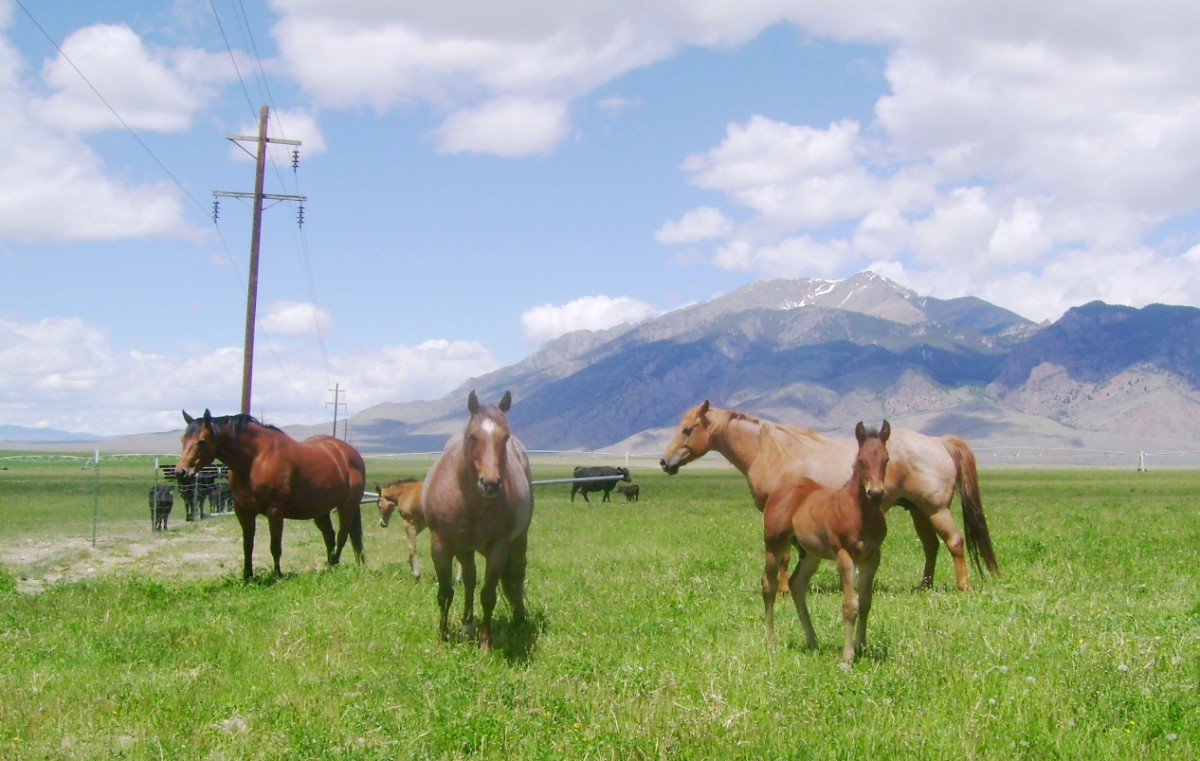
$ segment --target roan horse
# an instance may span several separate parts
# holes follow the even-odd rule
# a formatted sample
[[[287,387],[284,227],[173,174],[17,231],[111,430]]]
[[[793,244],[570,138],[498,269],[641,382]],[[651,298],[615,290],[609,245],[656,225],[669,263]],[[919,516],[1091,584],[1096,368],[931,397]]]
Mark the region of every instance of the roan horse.
[[[855,430],[858,447],[851,476],[842,488],[835,490],[824,487],[809,478],[802,478],[773,491],[764,507],[764,535],[765,559],[762,582],[768,640],[774,640],[774,603],[779,584],[779,571],[786,559],[789,543],[794,539],[804,551],[788,585],[803,627],[808,647],[817,650],[817,640],[807,608],[807,595],[811,578],[823,558],[836,560],[843,591],[843,615],[845,626],[842,660],[850,663],[865,645],[867,621],[872,602],[873,580],[881,559],[880,549],[888,530],[881,506],[888,460],[887,444],[891,425],[885,420],[878,431],[868,431],[860,421]]]
[[[921,586],[932,586],[939,535],[954,559],[957,585],[960,590],[970,589],[964,546],[964,535],[959,533],[950,510],[956,488],[961,498],[966,550],[981,573],[980,559],[994,576],[999,574],[980,495],[974,453],[962,439],[949,435],[938,438],[905,429],[893,429],[889,445],[890,461],[882,506],[885,511],[897,503],[907,508],[924,549],[925,559]],[[684,412],[677,431],[665,449],[660,464],[667,474],[676,474],[680,467],[715,449],[745,475],[757,508],[762,511],[770,494],[788,481],[805,476],[829,488],[841,487],[856,450],[855,439],[829,439],[807,428],[785,426],[736,411],[712,407],[707,400]]]
[[[360,504],[365,486],[365,466],[361,455],[350,445],[333,437],[320,435],[298,442],[276,427],[265,425],[246,414],[212,417],[208,409],[200,420],[183,413],[187,426],[181,440],[183,452],[176,466],[176,474],[191,474],[218,459],[229,468],[229,484],[234,496],[234,509],[243,533],[244,579],[251,579],[256,515],[267,515],[275,576],[281,575],[280,562],[283,519],[312,519],[323,535],[329,564],[336,566],[348,536],[360,564],[364,561]],[[336,544],[330,513],[336,508],[339,519]]]
[[[462,433],[452,436],[426,476],[421,500],[431,535],[432,558],[438,579],[439,633],[444,641],[449,639],[448,616],[454,593],[452,560],[460,561],[464,598],[463,626],[470,632],[474,629],[475,552],[481,553],[486,559],[485,577],[480,597],[484,614],[479,647],[490,650],[492,614],[497,600],[496,584],[500,583],[512,607],[512,626],[522,623],[526,614],[523,597],[528,534],[533,508],[530,465],[524,447],[510,431],[506,415],[511,405],[511,395],[507,390],[497,406],[480,403],[474,390],[468,396],[469,419]]]
[[[421,573],[417,549],[417,535],[427,527],[420,498],[424,482],[419,479],[407,478],[391,482],[382,488],[376,483],[377,502],[380,519],[379,525],[383,528],[388,527],[391,516],[395,511],[399,513],[405,524],[411,574],[415,578],[419,578]]]

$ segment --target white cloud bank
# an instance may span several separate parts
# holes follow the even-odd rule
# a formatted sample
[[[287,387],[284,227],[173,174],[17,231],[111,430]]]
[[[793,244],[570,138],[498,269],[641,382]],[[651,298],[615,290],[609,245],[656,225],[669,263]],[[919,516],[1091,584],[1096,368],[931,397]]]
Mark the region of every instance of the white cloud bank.
[[[561,305],[544,304],[526,311],[521,318],[523,334],[528,343],[537,345],[575,330],[602,330],[626,323],[635,323],[658,315],[660,311],[651,305],[629,297],[586,296]]]
[[[76,318],[23,321],[0,319],[0,416],[6,424],[54,428],[98,435],[178,429],[181,425],[180,406],[192,413],[209,407],[218,415],[239,411],[243,358],[242,347],[227,347],[201,353],[173,354],[115,350],[104,332]],[[419,345],[354,349],[326,358],[265,333],[257,340],[253,381],[255,414],[280,424],[324,423],[324,403],[332,400],[333,383],[339,383],[353,412],[387,400],[440,398],[468,378],[498,369],[502,364],[477,342],[430,340]],[[288,309],[276,311],[277,326],[286,328]],[[290,311],[301,319],[312,319],[312,309]]]
[[[690,183],[721,198],[663,224],[655,235],[659,243],[691,246],[707,241],[710,264],[769,277],[838,276],[869,268],[932,296],[978,295],[1034,319],[1058,318],[1068,307],[1093,299],[1139,306],[1154,301],[1200,305],[1200,273],[1194,266],[1196,230],[1182,236],[1161,233],[1176,219],[1200,208],[1200,117],[1200,85],[1189,62],[1200,8],[1186,3],[1159,3],[1151,13],[1135,5],[1086,3],[1067,6],[1026,3],[951,4],[920,2],[862,8],[856,3],[787,12],[812,34],[886,46],[888,94],[878,100],[871,124],[846,119],[825,125],[790,124],[758,115],[730,125],[719,144],[684,158],[680,167]]]

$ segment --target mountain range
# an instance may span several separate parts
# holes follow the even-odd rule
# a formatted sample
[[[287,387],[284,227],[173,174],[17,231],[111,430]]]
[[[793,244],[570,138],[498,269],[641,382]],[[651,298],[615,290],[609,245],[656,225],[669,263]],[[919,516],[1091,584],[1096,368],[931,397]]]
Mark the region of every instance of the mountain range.
[[[1200,309],[1156,304],[1139,309],[1094,302],[1071,309],[1056,321],[1039,324],[978,298],[937,299],[918,294],[870,271],[842,280],[791,279],[755,282],[719,297],[640,322],[598,331],[577,331],[554,339],[520,362],[467,382],[439,400],[374,405],[347,420],[350,441],[364,452],[434,452],[465,423],[467,393],[474,388],[483,400],[497,401],[506,389],[513,393],[510,423],[529,449],[598,450],[651,454],[661,451],[683,411],[701,400],[835,435],[848,435],[857,421],[882,421],[932,434],[956,433],[975,447],[1114,451],[1200,450]],[[107,449],[175,452],[179,432],[107,440]],[[323,426],[284,426],[296,438],[329,431]]]
[[[918,294],[876,274],[865,272],[841,281],[805,279],[762,281],[638,324],[562,335],[519,363],[473,380],[437,401],[375,405],[350,418],[351,439],[365,451],[435,451],[463,424],[467,392],[473,388],[485,399],[497,400],[506,388],[515,395],[509,421],[530,449],[648,451],[660,449],[684,410],[703,399],[783,422],[848,436],[857,420],[883,420],[933,434],[954,433],[979,446],[1145,449],[1200,448],[1200,309],[1156,304],[1140,309],[1094,302],[1069,310],[1058,322],[1039,324],[978,298],[937,299]]]

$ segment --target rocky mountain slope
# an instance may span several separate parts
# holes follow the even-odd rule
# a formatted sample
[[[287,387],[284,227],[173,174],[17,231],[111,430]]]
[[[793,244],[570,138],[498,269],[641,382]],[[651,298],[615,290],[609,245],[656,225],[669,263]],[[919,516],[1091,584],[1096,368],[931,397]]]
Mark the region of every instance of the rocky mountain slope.
[[[426,451],[437,449],[461,425],[467,391],[473,388],[488,399],[512,389],[515,403],[509,419],[528,446],[537,449],[657,449],[685,408],[704,399],[778,420],[834,432],[849,431],[858,419],[883,419],[936,434],[954,431],[978,446],[1149,447],[1200,447],[1200,309],[1155,305],[1141,310],[1094,303],[1071,310],[1057,322],[1042,326],[977,298],[942,300],[921,296],[869,271],[843,281],[779,280],[755,283],[708,302],[693,305],[636,325],[564,335],[516,365],[470,381],[442,399],[430,402],[378,405],[351,418],[352,439],[365,450]]]

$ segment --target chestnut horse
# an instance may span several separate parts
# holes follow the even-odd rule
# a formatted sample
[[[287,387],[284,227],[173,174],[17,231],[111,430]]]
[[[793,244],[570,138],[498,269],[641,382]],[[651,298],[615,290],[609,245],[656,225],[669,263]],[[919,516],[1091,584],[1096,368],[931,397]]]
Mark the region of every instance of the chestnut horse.
[[[275,575],[279,577],[283,519],[312,519],[323,535],[329,564],[336,566],[348,536],[360,564],[364,561],[360,504],[365,486],[365,467],[362,457],[351,445],[330,436],[318,435],[299,443],[275,426],[264,425],[248,414],[213,417],[207,409],[200,420],[183,413],[187,426],[181,439],[182,454],[175,468],[176,475],[191,475],[218,459],[229,468],[229,484],[234,497],[234,510],[242,530],[245,580],[253,577],[252,560],[256,515],[267,515]],[[336,544],[330,514],[336,508],[339,520]]]
[[[475,552],[482,554],[486,560],[485,576],[480,597],[484,613],[479,647],[490,650],[492,614],[497,600],[496,584],[500,583],[513,610],[511,625],[523,623],[526,615],[523,596],[528,535],[533,509],[530,466],[525,448],[510,431],[506,415],[511,405],[511,395],[507,390],[497,406],[480,403],[474,391],[469,392],[467,408],[470,416],[462,433],[451,437],[426,476],[421,500],[431,535],[431,554],[438,580],[439,633],[443,641],[449,640],[448,617],[454,593],[451,562],[456,558],[460,564],[464,597],[463,627],[470,633],[474,628]]]
[[[404,521],[409,552],[409,560],[411,573],[414,578],[420,578],[421,573],[417,549],[417,535],[427,527],[420,499],[424,481],[418,479],[409,478],[393,481],[382,488],[376,483],[377,502],[380,518],[379,526],[386,529],[393,513],[398,511]]]
[[[907,508],[924,549],[925,563],[920,586],[932,586],[939,535],[953,557],[958,589],[970,589],[963,537],[959,532],[950,510],[956,488],[960,496],[965,532],[965,548],[982,574],[981,559],[992,575],[1000,575],[981,501],[974,454],[964,440],[954,436],[931,437],[912,430],[893,429],[890,442],[890,465],[886,480],[883,510],[897,504]],[[678,429],[664,451],[660,465],[669,476],[677,473],[680,467],[716,449],[745,476],[757,508],[762,511],[770,494],[782,485],[799,477],[807,477],[831,489],[842,486],[857,447],[853,439],[828,439],[809,428],[785,426],[736,411],[715,408],[707,400],[683,413]]]
[[[823,558],[836,560],[843,591],[844,644],[841,658],[846,662],[852,661],[865,645],[867,621],[872,602],[873,580],[881,559],[880,549],[888,530],[881,506],[888,462],[887,442],[890,434],[890,424],[885,420],[879,430],[867,430],[860,420],[855,431],[858,447],[850,478],[840,490],[829,489],[806,477],[789,483],[771,493],[764,508],[764,533],[765,559],[762,582],[768,641],[774,638],[774,605],[782,564],[786,562],[789,543],[794,539],[804,551],[788,585],[803,627],[808,647],[815,650],[818,644],[807,607],[808,584]]]

